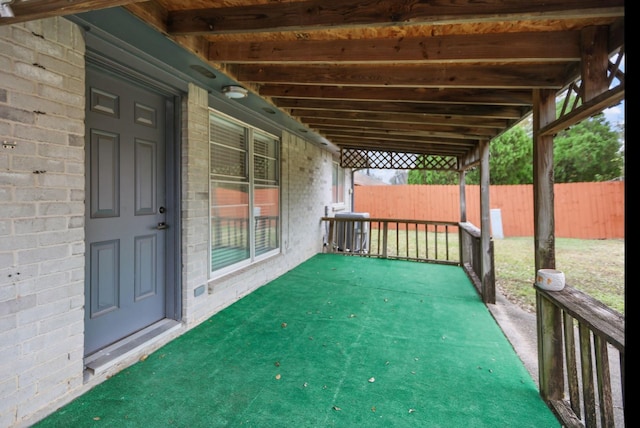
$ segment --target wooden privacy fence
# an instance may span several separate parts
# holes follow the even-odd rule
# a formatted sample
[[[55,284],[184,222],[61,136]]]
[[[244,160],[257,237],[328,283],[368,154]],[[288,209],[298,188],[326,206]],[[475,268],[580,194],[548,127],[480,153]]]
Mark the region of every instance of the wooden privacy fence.
[[[596,239],[624,239],[625,235],[624,223],[625,185],[623,181],[610,182],[584,183],[564,183],[554,185],[555,236],[565,238]],[[354,212],[367,212],[372,217],[383,218],[426,219],[433,221],[460,221],[460,206],[459,185],[390,185],[388,186],[356,186],[354,193]],[[533,185],[491,185],[490,190],[490,208],[500,210],[503,235],[507,237],[534,236]],[[480,224],[480,190],[478,185],[465,185],[466,197],[467,221],[476,225]]]

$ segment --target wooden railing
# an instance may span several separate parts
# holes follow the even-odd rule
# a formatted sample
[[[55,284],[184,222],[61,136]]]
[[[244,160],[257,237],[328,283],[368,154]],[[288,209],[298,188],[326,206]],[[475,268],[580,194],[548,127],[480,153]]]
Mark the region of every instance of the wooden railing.
[[[624,397],[625,337],[624,316],[595,299],[567,285],[560,291],[546,291],[536,286],[540,393],[565,427],[625,427]]]
[[[386,219],[376,218],[349,218],[323,217],[322,221],[327,223],[326,246],[329,252],[336,252],[349,255],[408,260],[460,265],[460,253],[459,228],[458,223],[417,220]]]
[[[460,247],[461,251],[460,260],[465,271],[483,299],[484,303],[495,303],[495,275],[494,252],[493,239],[489,243],[489,252],[490,264],[489,271],[483,276],[482,256],[481,230],[469,222],[460,222]],[[488,278],[488,282],[483,285],[482,277]]]
[[[489,278],[489,283],[483,285],[480,230],[469,223],[463,223],[436,221],[379,218],[323,217],[326,226],[325,247],[327,251],[350,255],[385,258],[457,265],[462,266],[486,304],[495,302],[495,283],[493,249],[493,242],[490,242],[491,268],[485,278]]]

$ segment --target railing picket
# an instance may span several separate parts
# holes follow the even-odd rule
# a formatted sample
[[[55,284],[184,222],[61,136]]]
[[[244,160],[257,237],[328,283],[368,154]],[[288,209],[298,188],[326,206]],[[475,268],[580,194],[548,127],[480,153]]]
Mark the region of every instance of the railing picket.
[[[429,226],[427,225],[425,225],[425,258],[428,259],[429,259],[429,245],[428,241],[429,233]]]
[[[564,324],[565,360],[566,365],[568,389],[570,400],[570,404],[573,411],[578,418],[581,418],[580,396],[579,387],[579,380],[577,372],[576,351],[574,325],[574,319],[570,315],[563,311]]]
[[[449,258],[449,226],[447,225],[445,225],[445,241],[446,257],[447,261]]]
[[[397,222],[395,223],[396,239],[396,256],[398,256],[400,255],[399,242],[399,223]]]
[[[593,366],[590,337],[591,331],[579,321],[579,329],[582,384],[585,425],[588,427],[593,427],[597,426],[596,407],[593,373]]]
[[[625,398],[626,396],[624,390],[625,392],[625,360],[624,353],[620,353],[620,360],[621,374],[620,378],[621,382],[622,400],[623,410],[624,412]],[[626,413],[624,414],[625,418],[625,422],[626,420]]]
[[[387,249],[388,239],[388,222],[386,221],[384,222],[383,239],[383,257],[386,258],[388,257]]]
[[[602,426],[607,427],[614,426],[614,415],[612,398],[611,381],[608,354],[607,343],[598,336],[594,334],[594,346],[596,361],[596,368],[598,389],[598,393],[600,404],[600,413]]]
[[[405,255],[406,253],[406,258],[408,258],[410,257],[409,246],[409,223],[405,223],[405,242],[406,248]]]

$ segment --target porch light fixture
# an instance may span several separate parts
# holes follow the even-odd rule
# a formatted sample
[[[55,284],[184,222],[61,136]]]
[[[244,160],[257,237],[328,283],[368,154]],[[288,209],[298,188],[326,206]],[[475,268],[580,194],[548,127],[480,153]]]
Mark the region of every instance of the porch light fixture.
[[[248,96],[248,90],[240,86],[234,85],[231,85],[222,87],[222,92],[227,98],[232,99],[240,99],[244,98]]]
[[[5,18],[11,18],[15,17],[15,16],[12,9],[10,5],[15,0],[0,0],[0,17]]]

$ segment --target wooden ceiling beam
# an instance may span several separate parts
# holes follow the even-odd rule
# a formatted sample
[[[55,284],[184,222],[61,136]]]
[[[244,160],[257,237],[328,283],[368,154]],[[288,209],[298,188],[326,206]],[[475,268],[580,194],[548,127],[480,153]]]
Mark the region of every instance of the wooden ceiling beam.
[[[426,23],[448,24],[473,20],[474,22],[515,21],[528,19],[585,17],[591,14],[595,16],[624,16],[624,0],[530,0],[525,2],[517,0],[495,0],[480,2],[473,0],[461,0],[454,2],[411,1],[395,2],[382,2],[375,0],[311,0],[275,4],[270,2],[256,5],[185,10],[176,10],[169,13],[168,30],[173,35],[217,34],[247,32],[298,31],[323,28],[377,27],[381,26]]]
[[[393,86],[406,87],[458,88],[474,88],[549,89],[560,90],[565,83],[566,64],[557,63],[463,64],[403,64],[395,65],[383,64],[379,65],[343,64],[324,65],[313,64],[290,66],[279,64],[237,64],[229,65],[229,70],[239,81],[257,83],[288,83],[330,85],[343,85],[377,87]],[[544,73],[539,72],[544,68]]]
[[[464,135],[452,132],[422,131],[418,131],[407,135],[415,137],[415,141],[423,141],[427,139],[433,142],[439,142],[443,139],[462,139],[463,136],[466,141],[475,141],[480,137],[469,134]],[[406,141],[401,134],[384,134],[385,130],[348,128],[341,128],[345,131],[355,133],[359,132],[363,134],[370,135],[370,137],[382,140],[397,141]],[[323,134],[327,139],[334,139],[341,135],[342,130],[340,128],[321,127],[317,128],[312,128]],[[456,144],[449,144],[452,148],[456,147]],[[467,147],[467,145],[461,145],[461,147]],[[394,132],[403,132],[399,130]]]
[[[469,104],[486,104],[524,106],[532,106],[532,91],[527,89],[490,89],[450,88],[440,89],[432,88],[376,87],[317,85],[271,84],[264,84],[257,88],[261,96],[281,98],[327,99],[392,101],[415,102],[439,102]]]
[[[308,126],[318,128],[325,128],[330,127],[359,129],[399,131],[427,132],[462,133],[474,136],[478,138],[493,138],[497,133],[495,129],[478,127],[476,128],[465,126],[456,126],[440,124],[436,125],[432,124],[402,123],[366,121],[355,122],[346,120],[308,118],[304,120]]]
[[[288,112],[292,116],[304,120],[312,120],[316,118],[323,119],[338,119],[355,121],[370,121],[400,123],[415,124],[444,124],[462,126],[471,126],[503,129],[510,124],[507,120],[501,119],[480,118],[468,116],[452,116],[405,113],[407,114],[372,112],[360,112],[321,110],[292,109]]]
[[[460,149],[465,150],[475,145],[474,140],[470,139],[466,139],[449,137],[419,136],[404,134],[377,133],[370,133],[351,131],[333,131],[328,135],[332,140],[339,141],[364,141],[377,140],[401,143],[426,143],[441,144]]]
[[[524,112],[523,108],[510,106],[465,105],[459,104],[435,104],[423,103],[389,102],[346,101],[319,100],[281,99],[273,99],[274,103],[280,108],[291,109],[297,109],[302,108],[306,109],[329,110],[337,111],[341,110],[361,112],[376,112],[426,114],[452,116],[472,116],[499,119],[516,120],[522,117]]]
[[[457,152],[464,152],[474,147],[478,143],[472,140],[466,140],[465,144],[458,144],[452,145],[446,137],[439,138],[437,137],[428,137],[422,138],[404,139],[396,137],[387,138],[383,136],[381,137],[373,134],[366,136],[359,136],[355,137],[350,135],[341,135],[337,134],[331,136],[332,140],[342,146],[349,144],[352,148],[354,143],[357,144],[361,141],[363,144],[380,142],[391,144],[395,147],[399,147],[405,144],[413,146],[419,146],[446,147]]]
[[[403,138],[404,137],[411,137],[418,140],[431,139],[450,139],[450,141],[463,141],[467,140],[476,141],[479,137],[457,132],[408,131],[388,129],[362,129],[322,127],[312,128],[320,132],[324,136],[349,135],[375,135],[382,139],[393,137]],[[450,144],[455,145],[455,143]]]
[[[498,62],[547,61],[580,61],[580,31],[563,31],[561,32],[533,32],[493,34],[475,34],[414,37],[358,39],[263,41],[214,41],[209,44],[208,59],[214,62],[237,63],[298,64],[321,63],[396,63],[465,62],[490,61]]]

